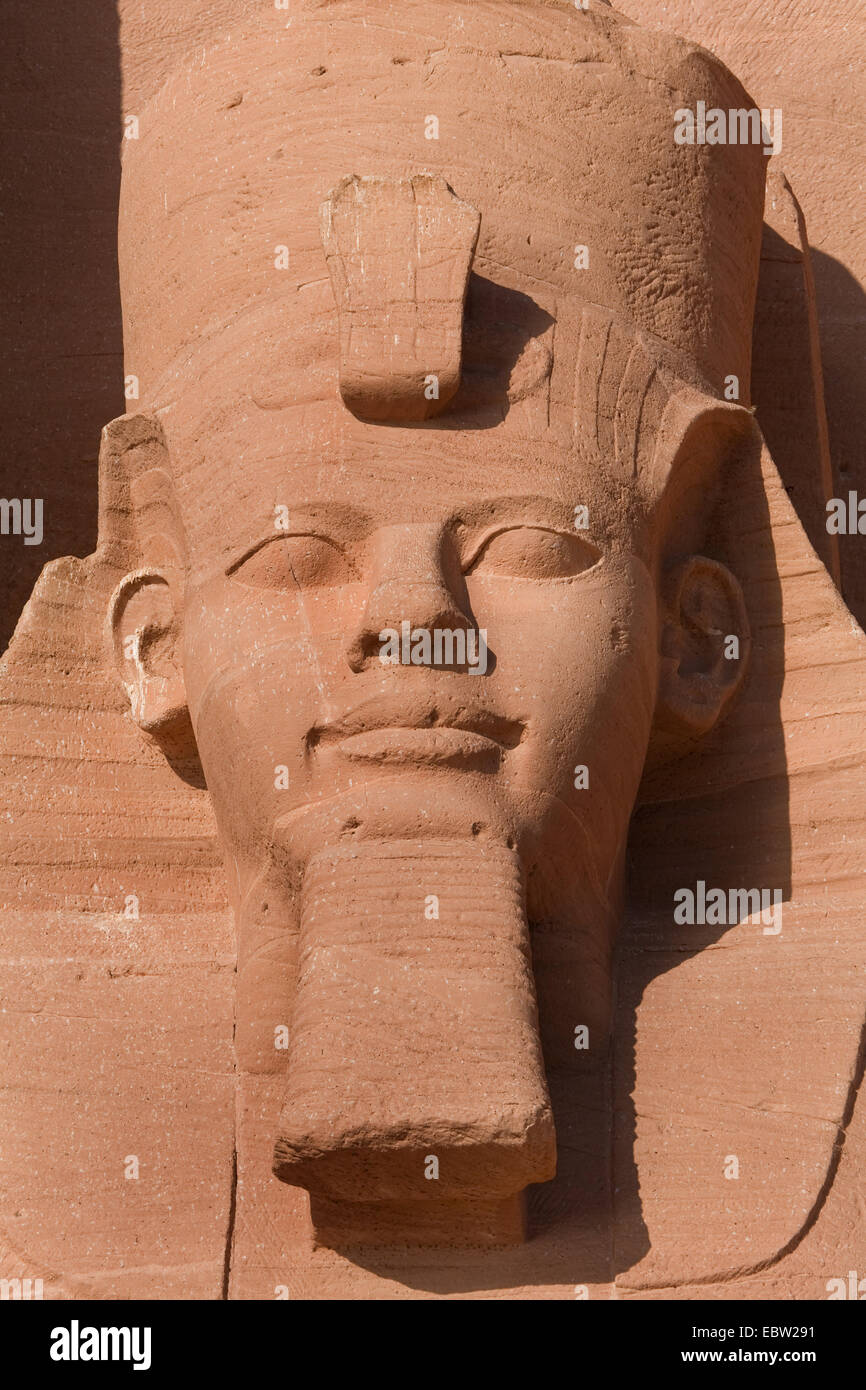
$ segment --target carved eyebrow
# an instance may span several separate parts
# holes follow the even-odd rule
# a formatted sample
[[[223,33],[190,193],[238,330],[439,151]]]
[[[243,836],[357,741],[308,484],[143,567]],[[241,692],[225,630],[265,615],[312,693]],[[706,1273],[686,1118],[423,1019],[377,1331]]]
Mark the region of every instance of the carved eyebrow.
[[[586,534],[572,527],[560,524],[548,524],[538,520],[519,519],[510,521],[505,521],[489,526],[473,540],[471,547],[461,559],[461,565],[464,571],[468,570],[479,557],[490,540],[499,535],[505,534],[513,530],[528,530],[545,531],[551,534],[562,535],[576,541],[587,549],[594,551],[600,556],[601,548],[595,540],[590,540]]]
[[[505,495],[470,504],[455,514],[449,524],[460,539],[460,547],[467,557],[462,562],[464,566],[472,563],[486,543],[496,534],[522,526],[544,529],[585,540],[598,549],[602,549],[601,538],[595,535],[595,528],[579,529],[575,527],[575,508],[582,504],[579,494],[568,500],[536,495]]]
[[[583,500],[578,496],[567,500],[545,496],[529,494],[525,495],[507,495],[472,502],[455,512],[450,522],[453,526],[472,531],[480,527],[503,529],[510,525],[541,525],[553,529],[573,530],[574,508]]]
[[[297,504],[276,503],[269,527],[265,521],[251,533],[249,541],[239,549],[234,549],[224,569],[225,575],[232,575],[246,560],[270,543],[296,535],[316,535],[341,549],[353,540],[365,537],[370,532],[371,522],[368,516],[350,505],[330,502],[306,502]],[[286,505],[289,514],[286,527],[277,526],[277,506]]]
[[[279,530],[260,539],[245,551],[242,555],[231,560],[225,570],[227,576],[233,576],[242,565],[254,555],[270,545],[293,538],[314,537],[323,541],[342,553],[344,547],[332,537],[312,528],[302,529],[295,527],[291,527],[285,531]]]

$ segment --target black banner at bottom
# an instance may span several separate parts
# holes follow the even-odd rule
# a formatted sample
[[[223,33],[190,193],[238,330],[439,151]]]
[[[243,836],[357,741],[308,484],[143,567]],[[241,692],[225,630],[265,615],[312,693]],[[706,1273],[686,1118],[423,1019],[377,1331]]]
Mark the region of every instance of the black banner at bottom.
[[[657,1300],[539,1301],[510,1299],[355,1302],[46,1302],[19,1300],[0,1301],[0,1326],[7,1355],[15,1359],[17,1375],[37,1372],[60,1384],[70,1375],[92,1377],[109,1367],[115,1375],[214,1375],[224,1380],[253,1373],[287,1376],[318,1374],[331,1378],[341,1372],[387,1379],[410,1376],[428,1382],[440,1364],[444,1374],[471,1374],[476,1365],[487,1380],[500,1364],[506,1374],[518,1375],[524,1363],[536,1379],[543,1363],[553,1375],[552,1352],[577,1374],[606,1367],[618,1374],[700,1370],[714,1366],[728,1369],[805,1367],[827,1378],[858,1363],[863,1337],[863,1318],[857,1309],[837,1306],[837,1302],[686,1302]],[[406,1349],[420,1352],[421,1366],[406,1365]],[[375,1345],[379,1367],[369,1359]]]

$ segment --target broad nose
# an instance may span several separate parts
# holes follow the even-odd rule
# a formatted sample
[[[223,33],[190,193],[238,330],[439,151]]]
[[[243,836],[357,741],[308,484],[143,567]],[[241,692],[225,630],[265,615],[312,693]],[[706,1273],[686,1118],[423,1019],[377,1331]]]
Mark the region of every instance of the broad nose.
[[[352,670],[359,672],[379,656],[382,644],[380,634],[387,629],[400,632],[402,623],[408,621],[413,629],[470,630],[474,625],[468,610],[466,587],[450,537],[437,526],[418,524],[382,528],[377,534],[373,564],[372,586],[359,627],[353,634],[347,647],[347,659]]]

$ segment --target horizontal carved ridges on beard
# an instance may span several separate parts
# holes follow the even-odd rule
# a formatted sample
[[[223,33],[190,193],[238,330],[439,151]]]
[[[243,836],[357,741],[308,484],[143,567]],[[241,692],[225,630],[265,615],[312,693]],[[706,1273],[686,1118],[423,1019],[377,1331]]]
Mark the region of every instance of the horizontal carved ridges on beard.
[[[521,872],[517,856],[504,846],[461,841],[369,841],[322,850],[309,864],[302,896],[299,972],[290,1046],[288,1091],[275,1150],[275,1171],[280,1178],[336,1202],[501,1200],[554,1175],[555,1139],[540,1049]],[[438,1177],[424,1176],[430,1157],[438,1161]]]

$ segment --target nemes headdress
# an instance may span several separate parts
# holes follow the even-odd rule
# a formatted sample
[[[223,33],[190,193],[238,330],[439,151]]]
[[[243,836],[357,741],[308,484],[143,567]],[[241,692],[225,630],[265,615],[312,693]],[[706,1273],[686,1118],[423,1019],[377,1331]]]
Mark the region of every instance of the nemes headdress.
[[[188,487],[195,494],[195,522],[212,533],[225,490],[244,496],[243,464],[231,443],[232,423],[261,411],[298,413],[294,437],[321,454],[336,455],[351,423],[448,432],[455,448],[482,426],[492,447],[517,441],[574,459],[638,493],[644,510],[680,490],[683,460],[692,470],[682,547],[692,518],[699,534],[709,480],[755,435],[747,407],[752,325],[760,251],[766,155],[759,144],[677,144],[677,112],[695,107],[748,108],[751,100],[723,65],[695,45],[639,29],[598,2],[587,11],[565,3],[483,3],[459,8],[440,0],[399,3],[295,3],[205,47],[167,79],[141,113],[139,139],[125,142],[120,235],[127,373],[138,383],[141,406],[163,422],[181,502]],[[702,470],[681,446],[701,416],[713,440]]]

